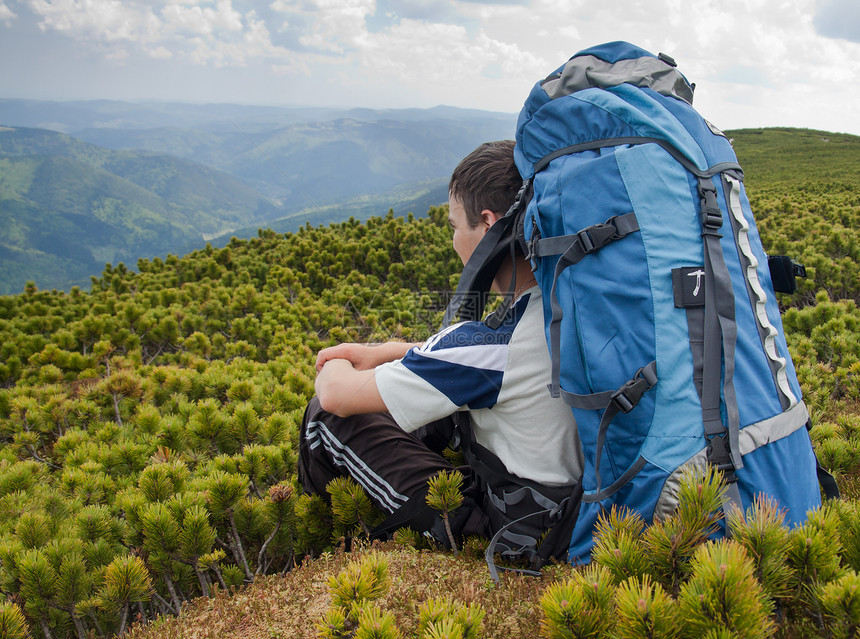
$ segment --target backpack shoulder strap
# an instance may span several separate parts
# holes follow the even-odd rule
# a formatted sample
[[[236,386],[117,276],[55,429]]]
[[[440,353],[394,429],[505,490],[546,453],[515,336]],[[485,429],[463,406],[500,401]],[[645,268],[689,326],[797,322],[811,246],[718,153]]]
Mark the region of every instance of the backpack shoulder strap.
[[[512,205],[505,215],[489,228],[468,260],[461,274],[457,288],[446,310],[441,329],[448,328],[458,316],[462,320],[479,320],[483,314],[492,282],[503,260],[514,248],[514,243],[521,241],[521,235],[519,231],[522,227],[520,219],[532,195],[532,180],[524,181]]]

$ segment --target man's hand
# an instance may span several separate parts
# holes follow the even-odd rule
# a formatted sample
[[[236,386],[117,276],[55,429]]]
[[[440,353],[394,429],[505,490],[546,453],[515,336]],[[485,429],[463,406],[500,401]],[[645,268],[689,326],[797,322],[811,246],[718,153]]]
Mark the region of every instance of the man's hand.
[[[419,345],[414,343],[392,342],[373,344],[345,343],[323,349],[318,353],[315,365],[317,372],[321,371],[326,362],[337,359],[349,361],[356,370],[367,370],[372,369],[381,364],[402,358],[413,347]]]

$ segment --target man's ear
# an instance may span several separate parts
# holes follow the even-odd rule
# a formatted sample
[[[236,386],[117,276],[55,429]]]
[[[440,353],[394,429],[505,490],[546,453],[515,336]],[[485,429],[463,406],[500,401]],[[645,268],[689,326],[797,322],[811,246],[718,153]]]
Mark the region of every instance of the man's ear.
[[[500,216],[488,209],[481,210],[481,215],[482,221],[484,225],[484,233],[494,224],[500,219]]]

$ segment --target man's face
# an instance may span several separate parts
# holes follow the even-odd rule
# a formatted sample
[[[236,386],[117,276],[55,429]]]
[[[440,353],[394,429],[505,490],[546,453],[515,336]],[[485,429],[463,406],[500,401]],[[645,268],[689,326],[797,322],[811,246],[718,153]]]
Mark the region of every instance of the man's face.
[[[485,233],[496,220],[498,216],[487,210],[482,213],[482,220],[474,227],[470,227],[467,218],[464,206],[458,197],[449,195],[449,212],[448,221],[453,230],[453,248],[460,258],[464,265],[472,254]]]

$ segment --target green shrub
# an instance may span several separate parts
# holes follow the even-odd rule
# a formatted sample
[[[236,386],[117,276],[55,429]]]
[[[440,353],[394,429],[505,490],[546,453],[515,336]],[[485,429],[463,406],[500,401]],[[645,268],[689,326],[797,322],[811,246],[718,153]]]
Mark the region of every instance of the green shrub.
[[[606,636],[613,629],[616,619],[614,613],[614,597],[615,591],[612,577],[606,569],[592,564],[583,572],[566,581],[549,586],[541,599],[541,606],[544,616],[541,626],[541,634],[550,639],[594,638]]]
[[[728,632],[733,636],[753,638],[771,636],[775,629],[771,615],[771,604],[754,575],[754,567],[742,546],[732,541],[703,544],[696,552],[691,563],[691,577],[682,587],[678,598],[680,623],[684,637],[697,638],[715,630]]]

